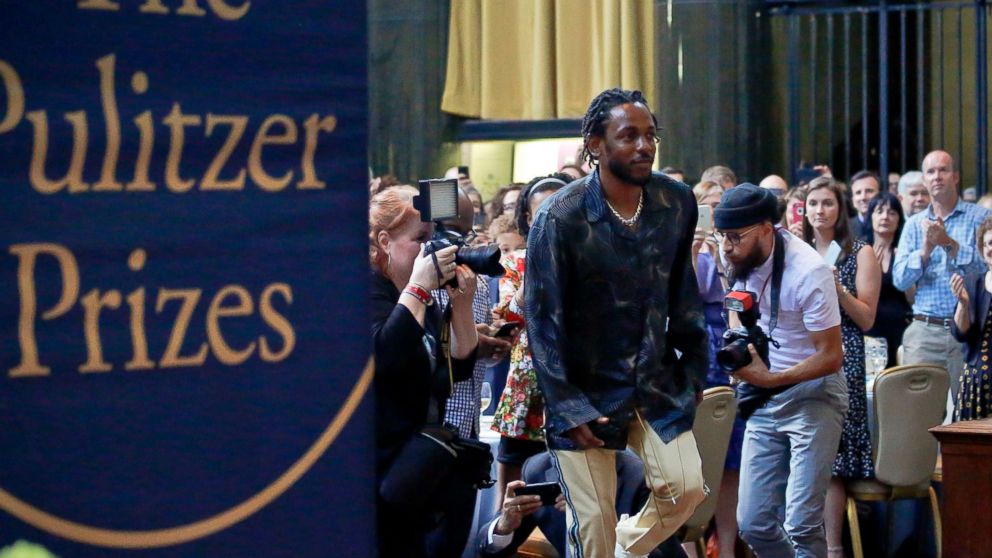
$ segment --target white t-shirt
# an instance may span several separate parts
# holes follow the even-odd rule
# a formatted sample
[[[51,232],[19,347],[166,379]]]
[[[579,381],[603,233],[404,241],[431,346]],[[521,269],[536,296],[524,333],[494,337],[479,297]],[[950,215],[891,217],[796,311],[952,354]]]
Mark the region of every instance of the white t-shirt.
[[[770,371],[775,372],[786,370],[817,352],[808,333],[822,331],[840,325],[841,319],[833,272],[820,255],[809,244],[786,232],[785,266],[782,281],[777,326],[770,336],[780,344],[780,348],[770,347]],[[754,292],[758,294],[761,327],[767,334],[771,315],[771,279],[774,249],[767,260],[750,274],[746,282],[737,282],[733,288]],[[781,238],[776,235],[776,243]]]

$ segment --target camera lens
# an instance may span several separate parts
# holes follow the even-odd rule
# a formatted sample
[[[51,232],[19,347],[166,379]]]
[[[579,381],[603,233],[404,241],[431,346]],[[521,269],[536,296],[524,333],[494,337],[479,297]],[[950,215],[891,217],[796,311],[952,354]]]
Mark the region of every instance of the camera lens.
[[[716,358],[718,364],[725,372],[732,372],[751,363],[752,358],[748,349],[748,341],[745,339],[737,339],[717,351]]]
[[[466,264],[474,273],[491,276],[502,276],[505,272],[500,260],[501,254],[498,245],[494,244],[488,244],[488,245],[473,247],[464,246],[460,247],[456,254],[456,264]]]

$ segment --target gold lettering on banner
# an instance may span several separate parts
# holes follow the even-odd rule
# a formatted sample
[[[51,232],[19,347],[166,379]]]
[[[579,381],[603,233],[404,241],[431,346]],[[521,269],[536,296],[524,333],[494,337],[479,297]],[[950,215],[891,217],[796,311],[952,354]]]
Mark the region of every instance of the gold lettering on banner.
[[[249,343],[247,347],[239,351],[230,347],[224,339],[219,322],[222,317],[242,317],[251,315],[255,309],[250,293],[243,287],[236,285],[228,285],[219,291],[212,300],[206,315],[206,327],[207,337],[214,356],[222,363],[231,366],[241,364],[249,358],[255,349],[255,341]],[[236,304],[232,306],[225,306],[224,301],[228,298],[236,298]]]
[[[248,159],[248,167],[251,178],[261,189],[271,192],[277,192],[285,188],[291,180],[294,174],[292,170],[288,171],[282,176],[278,178],[273,177],[264,170],[262,162],[262,150],[267,145],[287,145],[297,142],[297,127],[295,122],[287,116],[282,114],[275,114],[267,118],[259,128],[251,147]],[[269,134],[270,129],[280,124],[284,130],[283,134],[273,135]]]
[[[201,343],[199,350],[194,355],[180,356],[186,333],[195,309],[202,293],[201,289],[171,289],[161,288],[159,292],[156,304],[156,312],[161,313],[166,303],[172,300],[182,300],[164,355],[158,365],[163,368],[200,366],[204,363],[207,355],[207,343]]]
[[[115,92],[114,81],[115,56],[112,54],[99,59],[96,64],[100,75],[100,85],[101,101],[106,129],[106,146],[100,180],[93,185],[93,191],[121,191],[123,186],[116,178],[116,171],[121,142],[121,127]]]
[[[45,170],[48,148],[48,139],[49,133],[47,115],[46,111],[34,111],[27,113],[27,118],[32,124],[34,128],[34,147],[30,166],[29,179],[35,190],[43,194],[51,194],[58,193],[67,186],[70,193],[86,192],[90,186],[82,180],[82,172],[87,150],[88,136],[86,113],[82,111],[66,113],[64,117],[72,126],[73,132],[73,144],[68,172],[61,179],[53,180],[48,178]]]
[[[197,0],[183,0],[182,6],[175,12],[180,15],[199,16],[203,16],[207,13],[198,4]]]
[[[247,0],[238,7],[234,7],[228,4],[223,0],[207,0],[207,2],[213,12],[222,19],[229,20],[236,20],[241,18],[247,13],[251,6],[251,2]]]
[[[298,189],[322,189],[326,187],[326,183],[318,179],[316,175],[314,160],[319,131],[330,133],[336,128],[337,120],[333,115],[319,119],[317,114],[313,114],[304,122],[305,142],[301,165],[303,173],[303,179],[296,184]]]
[[[140,287],[127,296],[127,300],[130,310],[130,330],[132,341],[133,358],[124,365],[124,370],[146,370],[154,368],[154,362],[148,358],[148,347],[144,323],[145,287]],[[134,272],[140,271],[144,267],[146,260],[146,252],[140,248],[132,251],[128,259],[128,267]]]
[[[18,244],[10,247],[9,252],[18,258],[18,269],[17,273],[20,308],[18,323],[18,336],[21,353],[21,362],[9,371],[9,377],[45,376],[50,373],[50,368],[40,363],[35,327],[37,317],[37,298],[35,278],[35,268],[38,256],[44,254],[54,257],[59,266],[62,280],[62,289],[59,300],[56,305],[42,314],[42,319],[47,321],[63,315],[73,306],[78,298],[80,281],[79,272],[76,260],[72,253],[63,246],[49,243],[37,243],[35,244]]]
[[[265,288],[260,296],[259,307],[260,314],[265,322],[283,338],[283,348],[278,352],[272,351],[267,340],[263,335],[259,339],[259,353],[262,360],[269,362],[279,362],[288,357],[294,349],[296,340],[292,324],[272,307],[271,299],[274,292],[281,295],[288,305],[293,303],[292,288],[284,283],[274,283]]]
[[[169,115],[162,120],[171,129],[170,144],[166,162],[166,186],[172,191],[178,193],[184,193],[193,188],[195,182],[193,179],[183,180],[180,176],[180,167],[185,139],[184,126],[200,126],[201,118],[197,115],[183,115],[179,103],[174,103]]]
[[[164,14],[168,14],[169,12],[168,8],[161,3],[161,0],[147,0],[144,4],[139,7],[139,12],[144,13]]]
[[[25,104],[25,97],[22,83],[17,73],[14,68],[2,60],[0,60],[0,80],[2,80],[6,94],[7,103],[4,117],[0,122],[0,134],[4,133],[13,129],[19,123],[23,116]]]
[[[215,125],[230,125],[230,131],[221,148],[213,159],[205,172],[201,182],[201,190],[242,190],[244,187],[246,171],[243,167],[239,169],[236,177],[228,180],[220,180],[218,176],[243,135],[248,123],[248,117],[237,115],[216,115],[208,113],[206,117],[206,125],[205,132],[207,137],[211,136]]]
[[[101,295],[97,289],[93,289],[80,299],[84,310],[84,333],[86,342],[88,358],[86,362],[78,368],[80,373],[98,372],[108,372],[112,371],[112,365],[103,360],[102,345],[100,337],[99,321],[102,308],[118,309],[121,304],[121,292],[116,290],[111,290]]]
[[[82,9],[102,10],[111,11],[117,11],[121,8],[118,3],[110,0],[80,0],[77,4],[77,8]]]

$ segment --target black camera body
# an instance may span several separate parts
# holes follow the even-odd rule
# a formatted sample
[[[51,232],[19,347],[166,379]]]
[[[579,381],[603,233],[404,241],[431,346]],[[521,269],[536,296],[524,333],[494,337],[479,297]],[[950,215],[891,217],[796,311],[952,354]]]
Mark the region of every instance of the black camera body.
[[[462,235],[445,229],[443,222],[459,218],[458,205],[458,184],[456,179],[431,179],[418,181],[419,194],[414,198],[413,205],[421,213],[421,222],[435,222],[435,231],[431,240],[425,244],[425,254],[431,254],[439,250],[453,246],[458,246],[455,263],[467,265],[476,274],[495,276],[502,276],[505,272],[500,260],[501,254],[497,243],[474,247],[469,246]],[[453,278],[446,284],[452,286],[457,284]]]
[[[490,244],[479,246],[468,246],[463,236],[453,231],[449,231],[437,223],[432,239],[425,244],[425,254],[430,254],[436,251],[453,246],[458,246],[456,253],[455,263],[459,265],[464,264],[477,274],[493,276],[501,276],[506,272],[500,261],[501,255],[498,245]],[[454,286],[456,281],[452,279],[448,284]]]
[[[724,302],[724,308],[737,314],[742,326],[729,329],[723,333],[724,346],[716,354],[717,363],[725,372],[730,373],[752,363],[752,358],[747,346],[752,343],[766,367],[770,367],[769,352],[769,338],[757,323],[761,316],[757,306],[757,294],[747,291],[732,290],[726,296]]]

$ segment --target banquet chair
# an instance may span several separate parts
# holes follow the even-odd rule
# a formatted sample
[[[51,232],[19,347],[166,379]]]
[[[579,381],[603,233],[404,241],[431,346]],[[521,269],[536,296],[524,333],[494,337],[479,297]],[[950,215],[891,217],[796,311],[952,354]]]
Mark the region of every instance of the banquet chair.
[[[930,483],[938,452],[938,442],[927,430],[942,422],[949,385],[949,377],[946,368],[931,364],[897,366],[883,371],[876,377],[873,388],[873,405],[877,422],[876,437],[872,441],[875,479],[851,481],[847,485],[847,513],[850,526],[852,546],[855,558],[864,558],[855,501],[885,501],[888,509],[887,517],[892,521],[892,500],[929,498],[934,523],[937,558],[941,557],[941,536],[940,517],[936,495]]]
[[[711,388],[704,391],[703,400],[697,408],[692,431],[695,438],[701,460],[705,484],[708,488],[707,496],[683,526],[682,542],[695,544],[698,556],[705,556],[704,534],[708,525],[715,513],[723,475],[726,456],[737,411],[737,405],[733,388],[723,386]]]

